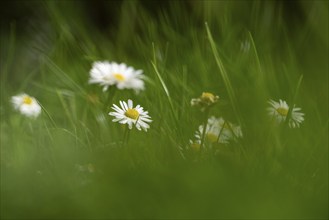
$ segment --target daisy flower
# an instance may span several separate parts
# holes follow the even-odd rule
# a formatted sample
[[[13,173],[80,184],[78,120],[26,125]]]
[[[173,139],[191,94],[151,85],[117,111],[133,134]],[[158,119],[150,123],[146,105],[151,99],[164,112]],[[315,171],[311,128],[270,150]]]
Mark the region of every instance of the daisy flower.
[[[140,90],[144,90],[144,84],[142,70],[136,70],[132,67],[130,67],[123,63],[119,64],[115,62],[110,63],[106,61],[104,62],[94,62],[93,66],[90,72],[90,76],[89,83],[97,83],[103,86],[103,91],[107,90],[109,86],[114,85],[119,89],[132,89],[136,92],[139,92]]]
[[[121,108],[114,104],[113,103],[112,109],[115,111],[108,114],[115,117],[112,121],[114,122],[118,122],[122,124],[128,124],[129,129],[133,129],[132,128],[134,124],[138,130],[144,129],[142,130],[146,131],[151,127],[147,124],[151,122],[152,122],[151,118],[148,114],[148,112],[143,110],[143,109],[144,108],[139,105],[135,107],[133,107],[133,101],[129,99],[127,103],[123,101],[120,101],[120,104]]]
[[[242,137],[242,132],[240,126],[237,126],[227,121],[226,121],[221,117],[222,118],[217,118],[213,116],[208,119],[207,127],[206,125],[205,141],[210,144],[217,143],[226,144],[230,142],[232,140],[236,140],[236,138],[238,138]],[[202,134],[204,126],[200,125],[198,129],[195,133],[195,137],[197,141],[192,143],[201,143]]]
[[[103,85],[103,91],[105,91],[109,88],[108,87],[114,84],[114,82],[111,76],[111,67],[110,63],[106,61],[102,62],[100,61],[96,61],[98,62],[94,62],[92,68],[90,72],[90,76],[89,83],[91,84],[96,83],[101,85],[102,87]]]
[[[268,114],[274,118],[278,123],[282,123],[285,121],[289,111],[289,107],[286,101],[282,101],[280,98],[279,102],[277,102],[273,100],[269,100],[268,102],[271,106],[267,108]],[[300,125],[304,120],[304,113],[298,112],[302,109],[293,107],[289,121],[289,127],[293,128],[297,127],[301,126]]]
[[[201,96],[197,98],[193,98],[191,101],[191,105],[193,106],[197,106],[201,108],[201,111],[204,111],[205,109],[210,107],[218,102],[219,98],[219,97],[211,93],[207,92],[203,92]]]
[[[123,63],[119,64],[113,62],[111,65],[112,74],[111,74],[114,81],[118,89],[132,89],[136,91],[137,92],[141,90],[144,90],[144,86],[143,75],[142,76],[143,71],[141,70],[136,70],[135,71],[133,67],[130,67]]]
[[[25,94],[20,94],[11,98],[11,101],[15,110],[17,110],[22,114],[28,117],[36,118],[41,112],[41,108],[38,102],[35,98],[28,95],[24,93]]]
[[[217,122],[222,130],[222,134],[226,139],[231,140],[236,140],[236,138],[241,138],[243,137],[243,133],[242,132],[241,127],[223,119],[221,116],[221,118],[217,118],[213,117],[213,121],[214,119],[216,124]]]

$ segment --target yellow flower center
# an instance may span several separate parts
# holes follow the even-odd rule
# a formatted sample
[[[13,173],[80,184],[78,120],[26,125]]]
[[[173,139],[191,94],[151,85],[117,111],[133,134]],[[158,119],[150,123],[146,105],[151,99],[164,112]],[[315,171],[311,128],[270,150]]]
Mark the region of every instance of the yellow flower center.
[[[287,116],[288,112],[288,109],[280,107],[275,110],[282,116]]]
[[[125,79],[125,78],[122,74],[118,73],[114,73],[114,78],[119,81],[124,81]]]
[[[33,101],[31,97],[27,96],[26,95],[23,99],[23,103],[28,105],[32,104],[32,100]]]
[[[200,98],[200,100],[202,104],[211,105],[217,102],[219,98],[219,97],[214,95],[214,94],[207,92],[203,92]]]
[[[135,109],[129,109],[124,113],[125,115],[126,116],[132,119],[137,120],[139,116],[139,112]]]
[[[207,133],[206,136],[206,140],[210,143],[215,143],[217,140],[218,136],[212,133]]]
[[[195,142],[190,145],[190,146],[193,151],[197,151],[196,152],[200,150],[200,144]]]
[[[206,100],[204,101],[214,102],[215,98],[215,97],[212,93],[204,92],[203,92],[201,96],[201,99]]]

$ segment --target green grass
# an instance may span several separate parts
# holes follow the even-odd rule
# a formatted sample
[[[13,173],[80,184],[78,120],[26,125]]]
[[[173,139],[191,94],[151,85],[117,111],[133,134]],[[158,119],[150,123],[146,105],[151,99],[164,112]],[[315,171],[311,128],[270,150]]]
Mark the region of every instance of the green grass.
[[[124,1],[116,10],[116,23],[104,31],[99,31],[87,17],[79,2],[67,1],[41,1],[25,7],[36,7],[37,19],[25,28],[27,34],[21,35],[15,21],[2,25],[1,44],[1,219],[58,219],[62,218],[95,219],[159,218],[184,219],[188,218],[201,219],[213,218],[218,219],[328,219],[328,9],[328,1],[297,1],[304,18],[295,24],[284,11],[283,3],[252,1],[191,1],[187,7],[181,1],[170,1],[167,9],[152,13],[137,1]],[[197,109],[190,106],[191,99],[199,96],[202,92],[212,92],[220,97],[219,104],[211,108],[210,115],[221,116],[241,126],[244,136],[240,142],[222,146],[217,155],[206,155],[196,161],[193,153],[184,150],[203,119],[203,114]],[[105,94],[98,85],[88,84],[89,73],[93,61],[99,60],[124,62],[138,69],[144,69],[146,90],[137,95],[133,91],[109,89]],[[128,143],[121,147],[125,127],[112,122],[108,113],[112,104],[129,98],[147,109],[153,120],[149,132],[131,131]],[[291,106],[295,103],[305,114],[305,120],[299,129],[291,129],[284,125],[274,126],[266,115],[267,99],[284,99]],[[25,118],[12,109],[10,97],[23,91],[37,98],[42,105],[42,114],[35,120]],[[249,42],[249,50],[240,50],[241,42]],[[93,172],[88,171],[87,164],[92,164]]]

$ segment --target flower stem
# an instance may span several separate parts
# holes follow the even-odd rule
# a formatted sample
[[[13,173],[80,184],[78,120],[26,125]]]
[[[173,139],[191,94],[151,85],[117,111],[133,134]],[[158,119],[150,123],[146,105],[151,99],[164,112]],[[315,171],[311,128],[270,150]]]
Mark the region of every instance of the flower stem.
[[[201,140],[200,149],[200,154],[201,154],[205,140],[205,137],[207,125],[209,112],[209,108],[206,108],[205,110],[204,119],[203,128]]]
[[[224,122],[219,133],[217,138],[216,143],[219,143],[220,137],[222,133],[222,131],[223,131],[226,124],[226,123],[225,119]]]
[[[110,107],[111,102],[112,102],[116,92],[116,90],[112,85],[109,89],[107,96],[107,99],[104,107],[106,111],[106,109],[109,105]]]
[[[126,145],[127,145],[129,136],[130,130],[128,126],[126,126],[124,133],[122,144],[122,147]]]

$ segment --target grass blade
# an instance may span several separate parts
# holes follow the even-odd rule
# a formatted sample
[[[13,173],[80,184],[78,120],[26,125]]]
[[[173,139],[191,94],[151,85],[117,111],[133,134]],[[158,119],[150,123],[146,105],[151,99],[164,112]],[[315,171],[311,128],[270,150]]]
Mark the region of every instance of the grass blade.
[[[159,79],[163,89],[166,94],[167,97],[171,108],[172,113],[176,122],[178,123],[178,120],[173,103],[168,89],[161,75],[158,70],[156,63],[155,55],[154,44],[151,45],[153,45],[154,59],[155,59],[154,62],[151,62],[152,65],[158,78]]]
[[[217,50],[216,45],[214,41],[211,33],[207,23],[205,23],[206,27],[207,33],[212,51],[213,52],[216,63],[220,71],[220,73],[222,77],[231,102],[232,107],[235,114],[240,125],[241,123],[242,125],[242,120],[238,110],[237,107],[236,100],[235,96],[234,91],[227,73],[222,61]]]

